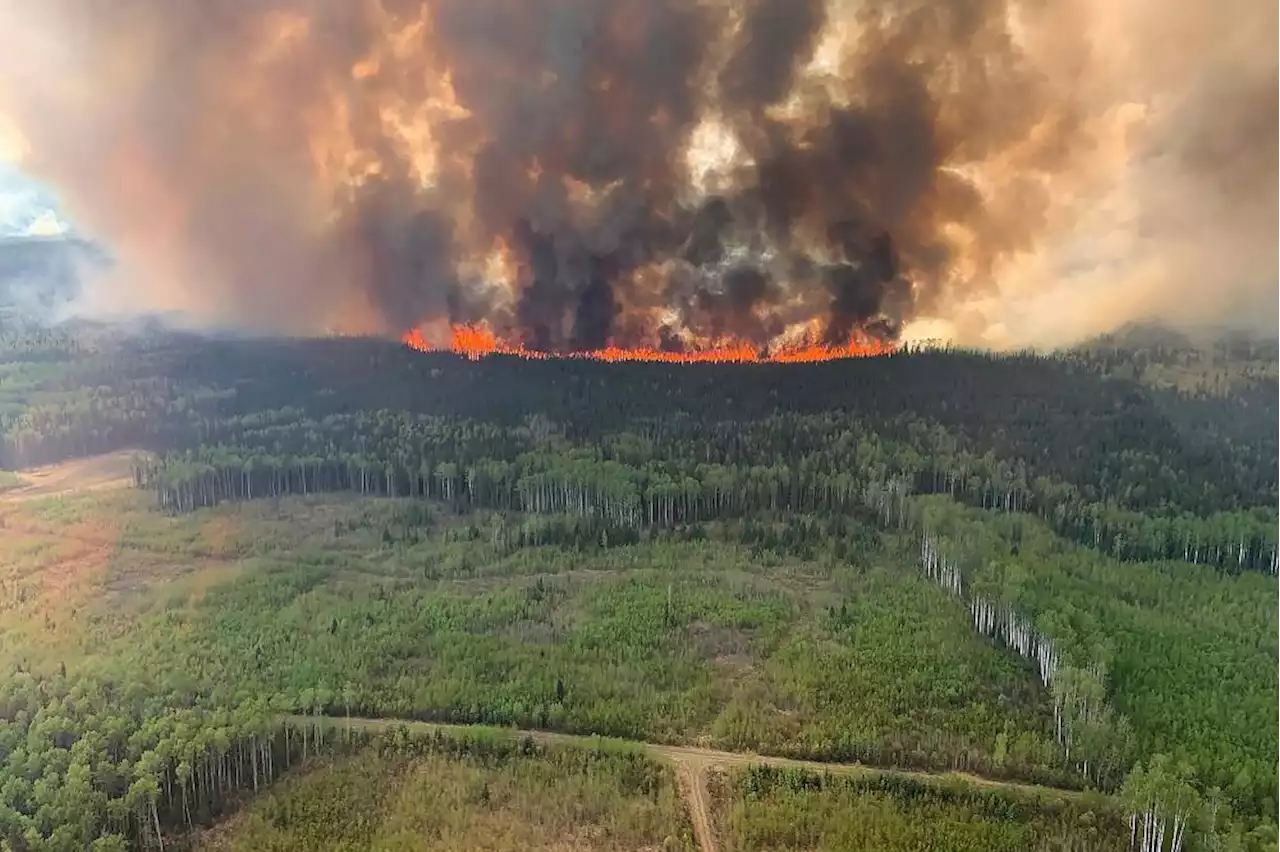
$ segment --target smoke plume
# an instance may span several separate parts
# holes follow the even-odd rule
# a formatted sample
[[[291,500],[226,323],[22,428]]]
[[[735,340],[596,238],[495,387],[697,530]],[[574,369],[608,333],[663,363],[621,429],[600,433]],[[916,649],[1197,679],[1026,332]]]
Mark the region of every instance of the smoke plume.
[[[838,346],[863,337],[896,339],[909,322],[946,321],[947,333],[975,343],[1040,343],[1143,315],[1276,315],[1276,8],[1240,0],[1068,0],[1052,6],[1029,0],[120,0],[0,0],[0,115],[24,137],[24,167],[56,185],[79,221],[109,242],[120,261],[109,298],[151,309],[181,309],[212,320],[289,331],[402,331],[484,321],[502,338],[552,352],[616,345],[691,349],[730,340],[768,346],[799,338]]]

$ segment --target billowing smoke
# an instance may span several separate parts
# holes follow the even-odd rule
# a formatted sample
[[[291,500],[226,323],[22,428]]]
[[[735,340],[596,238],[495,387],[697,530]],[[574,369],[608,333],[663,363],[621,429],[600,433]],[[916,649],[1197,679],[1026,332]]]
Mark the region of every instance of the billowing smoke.
[[[1086,0],[1064,21],[1066,6],[1053,10],[1063,30],[1089,33],[1090,51],[1082,56],[1061,55],[1051,35],[1038,53],[1071,70],[1079,97],[1097,127],[1096,148],[1059,181],[1038,250],[1004,264],[999,292],[989,299],[972,301],[950,317],[968,339],[997,344],[1061,344],[1111,329],[1128,320],[1156,319],[1183,326],[1228,325],[1276,334],[1280,280],[1277,274],[1277,5],[1243,0]]]
[[[1257,294],[1275,304],[1276,12],[1265,4],[1225,4],[1185,0],[1174,5],[1068,0],[1054,8],[1026,0],[419,0],[0,0],[0,112],[24,136],[25,166],[58,186],[78,221],[107,239],[121,261],[110,298],[264,328],[398,332],[485,320],[500,336],[548,351],[635,344],[676,349],[732,340],[771,346],[797,338],[838,345],[860,337],[895,338],[910,321],[937,317],[971,340],[1034,342],[1063,332],[1074,309],[1080,333],[1176,302],[1202,313],[1257,313]],[[1199,2],[1207,10],[1200,28],[1155,32],[1145,24],[1175,19]],[[1062,290],[1079,294],[1064,312]]]
[[[94,275],[109,267],[109,258],[96,246],[81,239],[66,235],[33,233],[7,234],[0,232],[0,318],[20,318],[42,323],[55,322],[67,313],[69,304],[79,295],[80,281],[87,275]]]

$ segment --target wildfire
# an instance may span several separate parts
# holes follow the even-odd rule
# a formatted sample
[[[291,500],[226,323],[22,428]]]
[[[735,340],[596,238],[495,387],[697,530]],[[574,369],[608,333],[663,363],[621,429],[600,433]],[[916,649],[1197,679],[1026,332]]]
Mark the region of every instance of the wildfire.
[[[547,353],[501,340],[485,325],[459,325],[451,327],[448,345],[433,344],[418,328],[407,333],[402,338],[403,343],[413,349],[425,352],[452,352],[474,361],[490,355],[508,355],[530,359],[542,360],[554,358],[587,359],[609,362],[644,361],[674,363],[805,363],[848,358],[877,356],[891,353],[896,348],[892,344],[873,339],[853,340],[843,346],[827,346],[809,342],[780,346],[767,350],[748,343],[723,343],[686,351],[671,351],[648,347],[626,347],[610,346],[596,350],[561,353]]]

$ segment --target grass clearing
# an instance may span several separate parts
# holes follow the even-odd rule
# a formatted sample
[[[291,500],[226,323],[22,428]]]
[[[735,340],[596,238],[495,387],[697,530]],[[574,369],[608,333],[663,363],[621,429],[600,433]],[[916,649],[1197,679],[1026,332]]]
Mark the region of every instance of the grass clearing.
[[[219,507],[176,518],[130,514],[127,524],[132,577],[148,577],[165,567],[149,560],[179,557],[168,576],[193,578],[182,582],[150,580],[139,634],[122,652],[133,665],[162,678],[198,671],[210,691],[228,683],[304,707],[303,691],[323,692],[332,706],[367,715],[593,732],[626,738],[817,757],[980,771],[999,734],[1022,740],[1026,763],[1047,763],[1048,702],[1026,665],[972,633],[966,611],[908,568],[811,561],[774,555],[766,567],[748,548],[722,541],[661,538],[608,548],[578,549],[546,545],[488,557],[485,529],[500,520],[490,513],[456,517],[437,506],[407,501],[311,497]]]
[[[710,784],[715,805],[715,829],[722,852],[806,852],[822,850],[849,852],[910,852],[939,849],[951,852],[1040,852],[1069,849],[1121,852],[1130,848],[1127,821],[1102,797],[1064,798],[1051,793],[1035,794],[1008,790],[980,789],[949,781],[934,782],[896,776],[844,776],[755,765],[735,772],[714,774]]]
[[[30,596],[9,611],[1,653],[38,653],[45,667],[109,664],[192,695],[230,700],[249,691],[291,708],[326,707],[366,715],[597,733],[631,739],[763,751],[791,756],[985,772],[998,735],[1023,745],[1008,771],[1050,764],[1048,699],[1024,664],[973,634],[965,610],[906,566],[878,563],[886,553],[840,562],[759,553],[728,541],[661,537],[608,547],[531,546],[504,552],[489,535],[494,526],[518,521],[483,511],[461,517],[434,503],[331,495],[228,504],[173,518],[157,513],[142,494],[129,490],[60,496],[4,505],[6,524],[22,533],[0,541],[7,576]]]
[[[634,752],[556,747],[524,753],[389,755],[367,749],[351,757],[325,762],[278,785],[227,824],[206,835],[196,848],[205,852],[272,849],[280,852],[358,849],[397,852],[427,848],[442,850],[524,850],[554,852],[692,851],[696,848],[672,771]]]
[[[15,472],[4,470],[0,470],[0,495],[13,490],[22,488],[27,485],[27,481],[21,476]]]
[[[132,483],[132,464],[139,451],[123,450],[102,455],[74,459],[57,464],[28,469],[18,474],[0,470],[0,499],[8,501],[38,499],[59,495],[101,490],[113,490],[126,487]]]

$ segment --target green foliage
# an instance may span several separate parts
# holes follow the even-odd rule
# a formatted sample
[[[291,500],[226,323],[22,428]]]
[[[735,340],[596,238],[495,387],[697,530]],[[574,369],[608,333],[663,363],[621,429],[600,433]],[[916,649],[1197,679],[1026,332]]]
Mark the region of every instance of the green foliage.
[[[1006,725],[1035,737],[1047,731],[1047,695],[1027,682],[1025,668],[972,635],[965,612],[911,572],[822,567],[805,561],[754,571],[749,553],[729,543],[656,541],[584,554],[552,548],[526,551],[515,569],[534,578],[479,587],[464,574],[429,579],[415,566],[457,546],[443,532],[430,534],[394,558],[353,555],[348,568],[263,562],[240,582],[212,589],[190,614],[163,613],[144,624],[145,640],[132,643],[132,663],[164,683],[181,683],[181,673],[199,673],[193,689],[229,699],[242,691],[277,696],[294,709],[310,711],[315,691],[324,689],[328,712],[530,727],[662,741],[684,741],[709,734],[720,745],[812,757],[987,770],[989,749]],[[1024,773],[1052,772],[1054,754],[1041,752],[1018,768]],[[336,695],[342,682],[356,687],[350,709]],[[788,572],[802,584],[798,589],[778,581]],[[814,598],[842,602],[835,614]]]
[[[843,578],[839,606],[832,605],[820,620],[821,629],[796,634],[767,664],[759,685],[743,686],[717,721],[718,742],[728,748],[767,748],[778,752],[909,766],[955,768],[1032,778],[1047,772],[1056,762],[1044,720],[1047,697],[1016,658],[996,652],[973,633],[965,612],[922,579],[876,568]],[[998,736],[1009,730],[1037,744],[1017,766],[995,767],[990,754]]]
[[[311,851],[357,849],[369,849],[397,792],[406,761],[388,760],[373,750],[349,758],[327,761],[267,792],[237,823],[232,836],[209,845],[229,849],[262,849]]]
[[[0,467],[17,468],[121,448],[143,449],[130,471],[141,492],[0,503],[0,721],[0,841],[24,850],[147,845],[221,814],[241,791],[259,790],[293,761],[359,744],[349,729],[339,737],[314,717],[370,715],[529,727],[969,772],[1119,791],[1129,815],[1151,814],[1206,842],[1265,844],[1276,807],[1276,467],[1274,353],[1232,342],[1194,359],[1181,344],[1109,342],[1052,358],[935,351],[818,365],[671,365],[455,360],[371,340],[207,340],[177,335],[0,328]],[[1112,827],[1075,825],[1057,805],[1032,811],[983,799],[801,783],[768,787],[786,819],[738,814],[744,844],[1046,848],[1060,841],[1109,848]],[[365,786],[355,846],[381,836],[403,793],[422,814],[435,794],[409,795],[422,754],[395,747],[388,768],[334,763],[297,802],[299,821],[321,824],[345,780]],[[294,732],[277,721],[289,711],[313,718]],[[845,825],[835,816],[845,805],[866,816]],[[590,790],[568,788],[570,800],[600,802]]]
[[[1106,670],[1108,687],[1118,709],[1129,716],[1141,754],[1169,753],[1189,761],[1203,785],[1222,788],[1238,811],[1261,815],[1276,812],[1274,756],[1278,747],[1274,710],[1280,701],[1275,638],[1278,628],[1274,581],[1254,574],[1218,578],[1181,562],[1123,565],[1089,550],[1065,545],[1040,523],[1020,516],[983,514],[931,497],[920,504],[922,522],[947,541],[976,592],[1013,606],[1060,644],[1076,653],[1079,665],[1096,664]],[[1018,541],[1017,553],[1011,552],[1009,541]]]
[[[147,847],[158,842],[165,832],[210,822],[233,806],[237,792],[261,790],[307,750],[307,735],[291,734],[262,701],[216,710],[173,706],[131,685],[123,689],[112,681],[85,676],[71,680],[62,674],[45,679],[21,670],[0,685],[0,841],[15,849],[55,852],[89,848],[100,850]]]
[[[499,358],[471,364],[446,355],[428,356],[386,342],[351,338],[302,341],[221,341],[157,334],[142,340],[118,339],[77,349],[49,344],[64,360],[55,371],[34,374],[9,396],[0,385],[0,409],[14,412],[0,420],[0,467],[16,467],[131,446],[163,451],[218,444],[258,448],[268,456],[308,454],[332,464],[335,450],[385,467],[422,451],[417,441],[395,453],[384,450],[396,416],[422,422],[417,438],[435,442],[440,421],[464,422],[438,460],[460,470],[478,458],[506,458],[512,429],[524,436],[525,450],[566,440],[599,447],[625,466],[642,467],[651,459],[671,461],[673,444],[684,443],[680,458],[698,460],[698,442],[729,445],[702,460],[763,467],[814,447],[801,441],[742,439],[740,428],[783,414],[809,421],[835,420],[842,429],[858,423],[888,445],[905,444],[904,470],[950,480],[950,488],[979,500],[1003,500],[1046,481],[1073,505],[1114,503],[1129,510],[1198,514],[1275,504],[1276,384],[1261,382],[1247,404],[1202,405],[1185,393],[1158,402],[1144,386],[1117,377],[1114,365],[1070,353],[1054,358],[932,351],[809,365],[673,365],[536,362]],[[40,364],[32,355],[13,354],[14,363]],[[1050,493],[1037,488],[1038,500],[1049,501]]]
[[[100,654],[96,660],[71,656],[70,683],[108,681],[129,687],[105,692],[103,707],[130,706],[128,725],[140,725],[170,707],[229,707],[264,698],[271,709],[338,716],[383,715],[548,728],[682,742],[707,737],[727,745],[813,757],[839,757],[1071,781],[1051,750],[1023,755],[1003,768],[989,767],[986,755],[1001,732],[1044,742],[1049,724],[1046,694],[1030,683],[1021,664],[971,633],[963,610],[910,570],[807,561],[779,554],[757,561],[748,548],[721,537],[740,530],[711,528],[700,541],[662,535],[644,543],[586,550],[546,545],[517,551],[495,561],[461,560],[480,546],[467,528],[489,523],[482,514],[461,518],[411,502],[290,499],[267,511],[249,513],[236,506],[175,518],[155,516],[117,496],[101,505],[120,525],[115,570],[84,578],[82,614],[66,623]],[[37,502],[5,517],[54,531],[99,528],[91,498],[76,498],[58,510]],[[255,552],[238,570],[200,569],[170,588],[137,583],[130,571],[150,572],[150,559],[167,559],[166,576],[183,578],[172,562],[199,562]],[[166,746],[159,776],[176,779],[184,766],[177,746]],[[186,823],[179,795],[157,813],[166,825]],[[294,734],[289,753],[294,759],[317,744]],[[888,556],[864,544],[849,549],[874,563]],[[130,832],[149,837],[145,821],[135,817]],[[64,571],[53,551],[42,570]],[[144,784],[134,791],[135,804],[152,795]],[[919,676],[901,678],[903,666],[918,666]],[[386,529],[395,530],[390,547],[378,542]],[[781,543],[789,534],[784,524],[773,529]],[[49,688],[27,679],[36,696]],[[285,763],[279,736],[275,763]]]
[[[419,849],[428,837],[433,850],[548,850],[565,848],[611,850],[692,850],[696,848],[672,772],[635,753],[568,748],[542,749],[479,747],[474,743],[417,739],[399,740],[392,734],[379,746],[307,770],[254,802],[228,834],[207,845],[207,849],[317,852],[354,848],[383,851]]]
[[[1128,850],[1128,828],[1119,812],[1102,801],[1037,800],[1020,794],[949,786],[896,778],[852,778],[755,766],[727,780],[723,821],[724,848],[733,852],[752,850],[806,850],[829,849],[887,852],[927,849],[1024,852],[1065,849]]]

